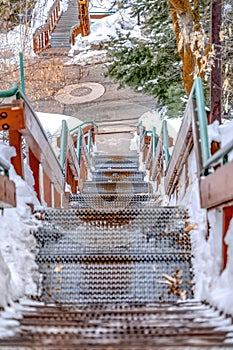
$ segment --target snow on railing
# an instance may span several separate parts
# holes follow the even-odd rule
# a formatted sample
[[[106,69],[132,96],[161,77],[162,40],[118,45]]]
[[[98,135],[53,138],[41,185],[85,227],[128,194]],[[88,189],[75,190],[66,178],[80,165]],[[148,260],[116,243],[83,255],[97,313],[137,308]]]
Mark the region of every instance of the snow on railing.
[[[8,135],[9,144],[15,147],[16,151],[16,156],[12,160],[16,173],[25,179],[24,171],[25,167],[24,163],[26,159],[33,173],[35,183],[34,188],[38,198],[41,203],[46,202],[48,206],[57,207],[64,206],[65,196],[65,186],[67,182],[71,186],[72,193],[76,193],[79,182],[86,179],[82,177],[86,170],[81,168],[86,168],[85,154],[83,152],[83,146],[81,143],[81,158],[79,159],[75,149],[76,144],[68,129],[65,121],[63,122],[62,135],[60,140],[61,144],[61,155],[59,161],[53,150],[36,114],[27,98],[20,89],[15,87],[5,92],[0,92],[0,96],[16,96],[16,100],[8,104],[0,104],[0,130],[5,131]]]
[[[224,239],[227,234],[231,219],[233,218],[233,184],[232,180],[233,168],[232,156],[233,146],[233,137],[221,148],[212,155],[210,155],[210,144],[208,139],[207,120],[207,115],[204,103],[204,96],[201,79],[197,78],[195,82],[187,104],[182,123],[169,161],[166,163],[166,150],[168,153],[168,146],[167,141],[164,142],[163,134],[160,136],[156,145],[156,151],[153,158],[150,145],[146,145],[148,154],[144,159],[148,168],[149,163],[150,177],[150,181],[155,182],[157,190],[162,178],[164,181],[165,194],[173,201],[180,203],[185,199],[186,193],[191,194],[190,188],[196,185],[195,178],[197,182],[197,186],[194,191],[199,191],[198,201],[197,206],[206,210],[206,213],[210,213],[213,209],[217,209],[221,216],[222,224],[219,234],[222,238],[222,269],[226,268],[228,261],[228,249]],[[206,226],[206,234],[208,237],[211,224]],[[145,149],[142,143],[141,151]],[[195,159],[195,165],[192,163]]]

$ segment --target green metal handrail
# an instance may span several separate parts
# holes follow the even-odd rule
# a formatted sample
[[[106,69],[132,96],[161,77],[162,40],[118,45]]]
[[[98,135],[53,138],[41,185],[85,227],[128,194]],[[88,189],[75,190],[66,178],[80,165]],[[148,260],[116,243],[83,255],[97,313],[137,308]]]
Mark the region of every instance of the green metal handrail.
[[[20,91],[19,90],[17,83],[13,83],[12,87],[8,90],[2,91],[0,91],[0,98],[5,98],[10,97],[16,95],[18,95],[16,94]]]
[[[157,140],[156,129],[157,128],[153,127],[152,134],[152,155],[154,159],[154,157],[156,152]]]
[[[79,130],[80,126],[81,128],[85,125],[90,124],[95,127],[97,127],[97,125],[92,121],[86,121],[77,126],[71,129],[70,132],[72,135],[75,131]]]
[[[202,167],[207,161],[210,157],[210,152],[208,139],[207,122],[207,117],[205,108],[203,87],[201,77],[200,79],[199,77],[195,79],[191,93],[191,97],[192,96],[196,98],[197,112],[199,125],[199,129],[201,145]]]
[[[92,132],[89,128],[88,133],[88,143],[87,148],[89,154],[91,151],[92,136]]]
[[[165,161],[165,165],[167,169],[170,160],[169,145],[169,138],[167,125],[167,121],[165,120],[164,119],[162,126],[163,145],[164,151]]]
[[[9,177],[9,173],[10,165],[4,158],[0,158],[0,173],[2,173],[2,171],[5,176]]]
[[[62,120],[62,125],[60,141],[60,162],[62,169],[64,176],[66,171],[65,166],[66,159],[67,147],[67,134],[68,128],[66,120]]]
[[[231,151],[233,150],[233,140],[232,140],[225,145],[225,146],[220,149],[209,158],[203,165],[203,169],[205,170],[212,166],[216,162],[223,158]]]
[[[82,138],[82,129],[80,125],[78,132],[77,138],[77,142],[76,151],[79,164],[80,166],[81,154]]]

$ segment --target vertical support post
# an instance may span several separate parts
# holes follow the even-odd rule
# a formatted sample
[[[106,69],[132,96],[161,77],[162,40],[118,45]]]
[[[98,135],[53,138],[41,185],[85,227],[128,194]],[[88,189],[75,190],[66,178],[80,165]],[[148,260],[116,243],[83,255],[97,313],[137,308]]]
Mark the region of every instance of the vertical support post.
[[[82,131],[81,127],[79,127],[77,139],[77,148],[76,150],[79,164],[80,166],[81,156],[81,151],[82,135]]]
[[[221,123],[221,105],[222,93],[221,95],[222,87],[222,52],[220,37],[219,32],[220,34],[222,19],[222,0],[212,0],[212,8],[211,31],[212,43],[214,46],[215,52],[214,63],[212,67],[211,74],[211,107],[210,122],[217,120]]]
[[[12,158],[12,163],[14,167],[17,174],[23,178],[24,178],[23,156],[22,151],[21,135],[18,130],[9,130],[9,145],[15,147],[16,151],[16,156]]]
[[[66,158],[67,142],[67,124],[65,120],[62,120],[62,126],[60,140],[60,162],[63,172],[64,176],[66,176],[66,171],[65,162]]]
[[[92,132],[89,128],[88,131],[88,146],[87,144],[88,153],[90,153],[91,149],[92,134]]]
[[[51,196],[51,184],[50,180],[45,172],[43,174],[44,190],[44,199],[47,204],[48,207],[51,207],[52,203]]]
[[[199,129],[201,146],[202,160],[202,166],[207,161],[210,156],[207,127],[207,117],[205,109],[204,98],[204,94],[203,89],[202,82],[200,78],[196,78],[195,83],[195,90],[197,109],[198,113]]]
[[[156,133],[156,129],[157,128],[153,127],[152,134],[152,157],[154,158],[156,151],[157,138]]]
[[[55,204],[55,197],[54,193],[55,189],[54,190],[54,185],[55,184],[51,183],[51,207],[54,208]]]
[[[162,125],[163,129],[163,146],[165,159],[165,163],[166,169],[169,163],[170,158],[169,149],[169,138],[167,126],[167,122],[165,119],[163,122],[163,127]]]
[[[60,208],[61,206],[61,197],[60,192],[59,194],[54,186],[54,207],[56,208]]]
[[[223,208],[223,229],[222,246],[222,268],[223,270],[226,268],[227,262],[227,253],[228,247],[225,242],[224,239],[228,230],[230,222],[233,216],[233,206],[231,206]]]
[[[40,190],[40,194],[41,204],[44,205],[44,176],[42,164],[39,164],[39,180]]]
[[[23,53],[21,52],[19,53],[20,65],[20,70],[21,86],[22,92],[25,93],[25,83],[24,68]]]
[[[40,164],[38,160],[33,153],[29,147],[29,164],[31,169],[33,173],[34,181],[35,181],[34,188],[37,195],[38,200],[41,202],[40,187],[39,170],[39,164]]]

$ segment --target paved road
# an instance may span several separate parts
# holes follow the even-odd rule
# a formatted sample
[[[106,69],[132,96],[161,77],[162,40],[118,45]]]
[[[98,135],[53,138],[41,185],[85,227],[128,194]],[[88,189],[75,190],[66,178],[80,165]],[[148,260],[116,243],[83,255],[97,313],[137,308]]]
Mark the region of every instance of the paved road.
[[[129,88],[118,89],[118,83],[113,82],[113,80],[104,76],[104,74],[106,69],[103,64],[98,64],[93,66],[89,65],[83,68],[81,80],[75,78],[72,86],[58,91],[53,98],[46,101],[41,101],[37,107],[37,109],[43,112],[59,113],[69,115],[75,117],[84,121],[88,120],[92,120],[96,122],[107,122],[115,120],[121,120],[134,125],[137,123],[137,119],[144,113],[155,108],[155,100],[149,96],[134,92]],[[81,68],[75,65],[69,68],[78,73],[79,74]],[[94,88],[90,83],[97,83]]]

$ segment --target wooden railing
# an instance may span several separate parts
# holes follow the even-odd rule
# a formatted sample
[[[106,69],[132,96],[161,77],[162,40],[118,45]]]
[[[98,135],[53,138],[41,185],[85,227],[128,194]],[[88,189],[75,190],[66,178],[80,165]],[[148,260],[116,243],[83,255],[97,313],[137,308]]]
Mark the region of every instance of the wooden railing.
[[[61,148],[60,161],[56,156],[40,123],[34,111],[27,98],[20,89],[10,89],[18,98],[10,104],[4,104],[0,105],[0,113],[2,117],[0,120],[0,130],[8,131],[9,144],[15,147],[17,156],[12,158],[12,162],[18,175],[24,178],[24,164],[26,160],[33,173],[35,183],[34,188],[37,194],[39,200],[43,205],[44,201],[49,207],[61,207],[66,206],[66,182],[70,185],[72,193],[76,193],[76,190],[81,188],[82,181],[86,179],[83,175],[86,167],[86,161],[82,143],[80,146],[80,159],[78,155],[73,137],[70,133],[64,120],[60,140]],[[0,93],[0,96],[6,95],[6,92]]]
[[[50,46],[50,37],[56,27],[60,17],[62,13],[61,8],[61,0],[55,0],[48,14],[48,18],[46,23],[40,27],[36,29],[36,30],[33,36],[33,48],[35,53],[39,53],[44,50]]]
[[[186,190],[189,184],[189,178],[188,163],[191,152],[195,153],[196,164],[200,198],[200,207],[209,210],[215,208],[222,212],[223,228],[222,234],[223,254],[223,262],[222,267],[225,268],[227,261],[227,247],[224,241],[224,238],[228,229],[230,221],[233,216],[233,184],[232,180],[233,168],[233,161],[227,162],[228,155],[233,149],[233,139],[225,146],[212,155],[210,153],[207,130],[207,116],[204,103],[204,97],[201,80],[198,77],[195,82],[189,98],[183,119],[170,160],[166,166],[165,159],[165,152],[168,152],[168,148],[164,141],[164,138],[160,135],[156,148],[156,155],[150,159],[146,159],[146,164],[150,163],[151,176],[151,180],[157,182],[157,188],[163,176],[165,192],[170,198],[174,193],[178,199],[180,195],[180,186],[182,181],[182,192]]]
[[[79,0],[78,4],[79,18],[80,23],[81,31],[82,36],[86,36],[90,34],[90,23],[89,18],[88,5],[89,1],[87,0]]]
[[[4,208],[15,207],[16,205],[16,188],[14,182],[9,179],[9,173],[10,165],[3,157],[2,159],[0,154],[0,209]]]
[[[71,45],[74,45],[75,43],[75,38],[80,34],[82,34],[82,30],[81,29],[80,23],[77,23],[76,25],[71,28],[70,37],[70,41]]]

